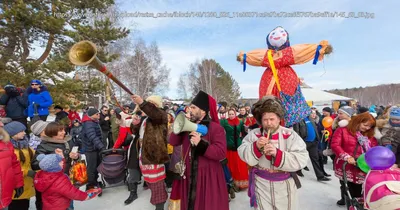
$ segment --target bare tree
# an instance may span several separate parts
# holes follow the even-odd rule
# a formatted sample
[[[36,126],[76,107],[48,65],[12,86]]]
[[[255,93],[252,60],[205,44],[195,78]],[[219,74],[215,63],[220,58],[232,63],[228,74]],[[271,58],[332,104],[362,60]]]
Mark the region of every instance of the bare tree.
[[[213,96],[217,101],[223,100],[232,103],[236,101],[240,96],[239,86],[232,76],[221,67],[215,60],[211,59],[204,59],[200,62],[196,62],[191,64],[187,76],[190,83],[190,90],[194,96],[198,91],[202,90]]]
[[[336,89],[329,92],[341,95],[356,99],[359,101],[361,105],[365,106],[369,106],[373,104],[377,105],[381,105],[396,104],[400,102],[400,84],[389,84],[385,85],[382,85],[362,88],[362,87],[350,89],[340,90]]]
[[[190,85],[190,81],[189,76],[187,72],[183,73],[182,72],[177,83],[177,88],[178,86],[177,92],[178,96],[183,99],[185,99],[185,100],[189,98]]]

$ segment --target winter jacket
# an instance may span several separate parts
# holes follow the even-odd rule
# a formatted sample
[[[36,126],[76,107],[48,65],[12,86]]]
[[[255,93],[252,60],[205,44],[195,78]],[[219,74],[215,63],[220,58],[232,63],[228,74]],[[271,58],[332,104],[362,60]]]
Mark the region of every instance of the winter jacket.
[[[33,117],[34,115],[34,104],[38,105],[37,109],[39,116],[48,115],[49,113],[49,108],[53,103],[52,97],[48,91],[46,86],[42,86],[41,88],[40,86],[40,91],[34,90],[30,87],[27,89],[28,99],[28,117]]]
[[[396,164],[400,166],[400,145],[398,148],[397,146],[397,151],[395,152],[396,160]]]
[[[66,163],[64,167],[64,172],[69,175],[69,170],[71,166],[71,159],[69,158],[69,154],[71,151],[73,146],[75,146],[71,140],[71,136],[67,136],[62,140],[56,140],[46,136],[43,136],[41,142],[38,146],[35,152],[35,154],[32,163],[32,169],[35,170],[40,170],[39,163],[38,159],[37,161],[37,156],[40,154],[54,154],[56,149],[58,148],[62,150],[65,158]]]
[[[80,149],[82,148],[82,140],[81,136],[82,130],[82,125],[78,125],[80,126],[73,126],[71,129],[70,134],[72,138],[73,143],[75,146],[79,146],[79,150]]]
[[[64,111],[61,111],[55,114],[56,115],[55,122],[57,122],[65,126],[69,126],[71,122],[70,121],[68,117],[68,113]]]
[[[7,207],[11,202],[14,189],[24,186],[23,176],[21,168],[20,163],[15,155],[13,146],[9,139],[0,139],[0,194],[1,192],[0,201],[0,209]],[[0,136],[7,133],[2,129],[4,128],[0,128]]]
[[[79,113],[75,111],[69,111],[68,113],[68,117],[71,123],[73,123],[74,120],[78,120],[81,121],[81,119]]]
[[[100,114],[100,118],[99,123],[102,131],[110,131],[111,129],[111,118],[109,116],[110,115],[104,115],[101,111]],[[109,120],[106,121],[105,119],[107,116],[109,117]]]
[[[362,147],[358,142],[357,137],[353,135],[348,131],[347,127],[339,127],[335,132],[332,138],[331,147],[336,156],[334,163],[335,163],[335,175],[341,180],[343,176],[342,166],[345,161],[345,157],[349,155],[355,159],[357,159],[361,154],[365,153],[362,148]],[[360,170],[360,169],[353,165],[348,164],[346,167],[348,181],[359,184],[363,183],[365,177],[365,173]],[[371,148],[377,146],[378,144],[377,140],[373,137],[369,139],[369,143]]]
[[[5,105],[6,116],[14,120],[17,119],[26,118],[25,111],[28,105],[27,102],[27,96],[25,92],[22,96],[19,95],[10,97],[9,95],[5,94],[1,96],[0,101],[0,105]]]
[[[83,145],[83,151],[86,152],[100,151],[106,148],[102,141],[102,132],[100,127],[98,121],[95,121],[89,117],[90,116],[85,115],[82,120],[83,124],[81,136]]]
[[[167,147],[168,123],[168,119],[167,114],[163,109],[157,108],[154,104],[144,101],[140,106],[140,108],[148,117],[145,123],[146,123],[145,129],[142,146],[142,162],[144,165],[151,164],[163,164],[169,161],[169,156],[167,151]]]
[[[86,192],[83,192],[73,186],[70,181],[67,175],[65,175],[62,171],[58,172],[53,172],[39,171],[35,177],[35,189],[42,193],[43,210],[63,210],[68,209],[72,200],[77,200],[82,201],[86,200],[88,196]]]
[[[35,195],[35,191],[33,182],[33,178],[28,176],[28,171],[32,170],[31,165],[31,156],[30,158],[28,149],[32,150],[33,155],[34,153],[34,151],[30,148],[25,148],[21,149],[24,155],[25,159],[25,163],[21,163],[18,149],[15,149],[14,152],[17,157],[18,161],[20,161],[20,163],[24,179],[24,191],[22,195],[19,198],[15,199],[15,198],[12,200],[28,199],[34,196]],[[13,196],[14,198],[15,192],[15,191],[14,191]]]
[[[237,151],[237,149],[242,143],[241,133],[245,132],[244,131],[244,125],[242,121],[240,121],[240,124],[236,126],[235,125],[236,129],[231,125],[229,124],[227,119],[221,119],[220,122],[220,124],[224,129],[226,133],[227,149],[233,151]],[[236,140],[235,138],[236,135]],[[236,130],[236,134],[235,132]]]
[[[42,141],[40,137],[37,136],[32,133],[31,132],[29,139],[29,147],[30,147],[34,150],[36,150],[38,146],[39,144],[40,146],[41,141]]]
[[[116,139],[118,138],[120,125],[119,126],[120,119],[119,121],[115,114],[110,117],[111,127],[112,136],[112,140],[115,144]]]

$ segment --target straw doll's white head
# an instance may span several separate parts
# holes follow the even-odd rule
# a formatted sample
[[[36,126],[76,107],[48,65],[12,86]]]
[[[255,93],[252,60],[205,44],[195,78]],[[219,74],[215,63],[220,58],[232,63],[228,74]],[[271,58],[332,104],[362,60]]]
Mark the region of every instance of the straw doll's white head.
[[[283,27],[279,26],[280,27],[277,27],[270,32],[267,37],[267,41],[268,49],[279,50],[281,50],[285,48],[290,46],[289,38],[289,34],[287,32]]]

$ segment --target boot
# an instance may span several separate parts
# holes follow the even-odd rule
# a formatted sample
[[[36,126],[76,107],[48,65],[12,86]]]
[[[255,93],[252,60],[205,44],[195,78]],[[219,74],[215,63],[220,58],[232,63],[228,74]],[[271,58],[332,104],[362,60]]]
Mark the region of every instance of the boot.
[[[233,199],[235,198],[235,190],[232,188],[230,188],[229,191],[230,198]]]
[[[156,210],[164,210],[164,208],[165,202],[157,204],[156,205]]]
[[[138,198],[137,191],[137,183],[129,183],[128,185],[128,189],[130,192],[130,194],[128,198],[124,203],[127,205],[131,203]]]
[[[337,201],[337,205],[342,206],[346,205],[345,200],[346,199],[342,198],[341,199]]]

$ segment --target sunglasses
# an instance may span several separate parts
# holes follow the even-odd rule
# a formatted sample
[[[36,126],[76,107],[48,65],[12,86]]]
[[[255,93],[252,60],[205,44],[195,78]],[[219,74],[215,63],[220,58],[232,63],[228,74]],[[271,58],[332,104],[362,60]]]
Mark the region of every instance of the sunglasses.
[[[103,109],[103,111],[109,111],[107,109]]]
[[[40,84],[31,84],[31,86],[38,86]]]

